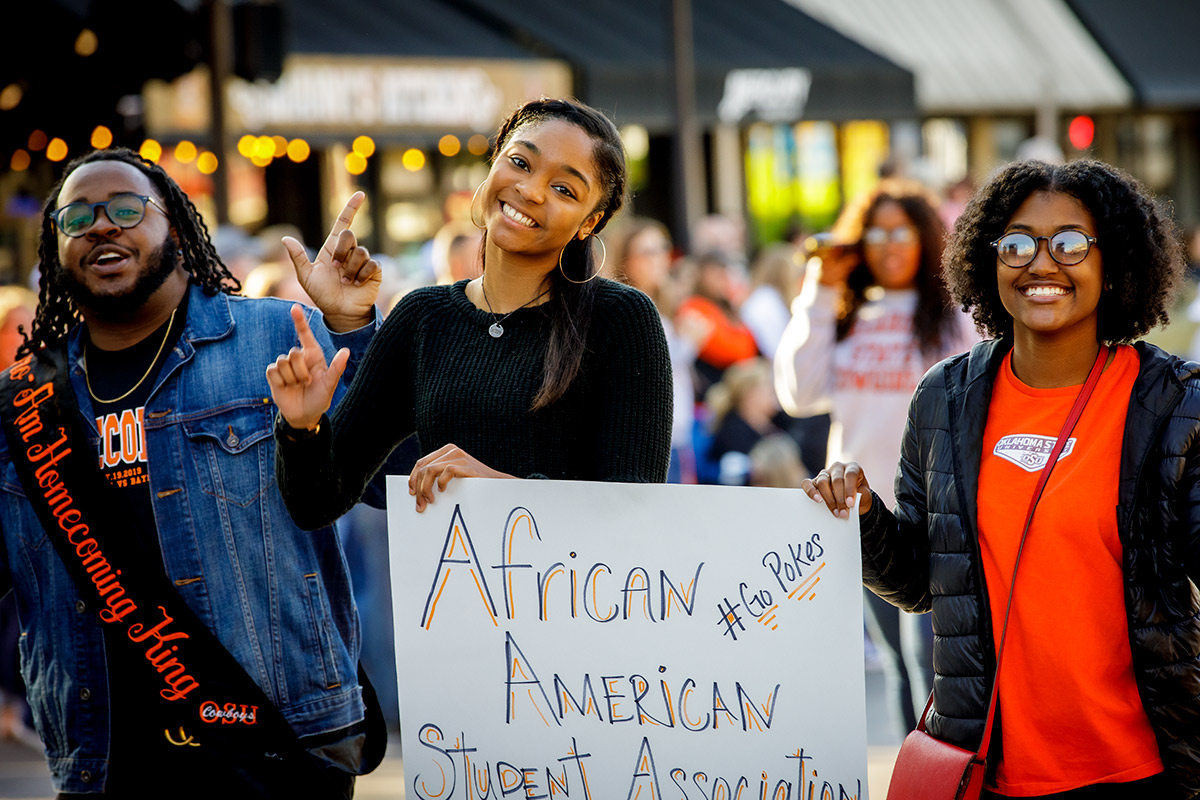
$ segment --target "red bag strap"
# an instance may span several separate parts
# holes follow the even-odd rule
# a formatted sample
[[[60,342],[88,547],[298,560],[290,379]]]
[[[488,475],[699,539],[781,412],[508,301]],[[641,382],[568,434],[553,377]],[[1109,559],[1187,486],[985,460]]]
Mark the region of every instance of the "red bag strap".
[[[1077,397],[1045,465],[1040,474],[1032,496],[1013,569],[1013,575],[1006,604],[1005,616],[998,648],[996,668],[984,732],[978,752],[978,757],[981,761],[985,758],[990,745],[998,693],[998,676],[1002,661],[1010,615],[1017,570],[1034,512],[1055,465],[1072,431],[1082,414],[1089,398],[1098,383],[1109,353],[1109,348],[1102,344],[1090,372]],[[918,730],[924,731],[926,717],[933,703],[932,691],[918,725]]]

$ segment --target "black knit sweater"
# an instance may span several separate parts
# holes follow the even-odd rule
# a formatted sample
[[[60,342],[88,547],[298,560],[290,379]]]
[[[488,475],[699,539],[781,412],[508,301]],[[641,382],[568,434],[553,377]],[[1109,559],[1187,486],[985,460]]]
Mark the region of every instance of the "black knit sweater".
[[[488,466],[519,477],[640,482],[663,482],[669,462],[672,406],[671,368],[663,329],[656,307],[642,292],[600,278],[582,367],[565,394],[552,405],[531,412],[532,401],[541,385],[551,321],[543,305],[519,310],[504,320],[504,336],[492,339],[487,329],[497,318],[475,307],[465,294],[466,283],[418,289],[403,298],[375,335],[347,393],[315,438],[298,441],[277,435],[276,474],[286,504],[297,525],[310,530],[330,523],[352,507],[396,445],[415,431],[424,455],[452,442]]]

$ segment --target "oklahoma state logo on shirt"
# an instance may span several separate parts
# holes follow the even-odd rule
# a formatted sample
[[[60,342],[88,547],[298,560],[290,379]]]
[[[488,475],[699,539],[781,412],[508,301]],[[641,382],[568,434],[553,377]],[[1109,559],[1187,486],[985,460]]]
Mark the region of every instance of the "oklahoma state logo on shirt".
[[[1028,434],[1013,434],[999,438],[993,450],[993,454],[1006,460],[1031,473],[1037,472],[1044,468],[1058,437],[1052,437]],[[1057,459],[1062,460],[1072,452],[1076,439],[1071,436]]]

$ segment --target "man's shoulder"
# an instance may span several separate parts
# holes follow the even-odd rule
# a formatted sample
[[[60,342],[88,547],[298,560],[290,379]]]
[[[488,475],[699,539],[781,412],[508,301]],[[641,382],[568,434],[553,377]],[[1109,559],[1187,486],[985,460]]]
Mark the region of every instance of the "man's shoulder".
[[[263,316],[268,317],[279,316],[290,317],[289,310],[297,302],[273,297],[257,298],[231,294],[222,294],[228,302],[230,313],[236,317],[243,316]],[[300,303],[309,315],[315,310],[309,304]]]

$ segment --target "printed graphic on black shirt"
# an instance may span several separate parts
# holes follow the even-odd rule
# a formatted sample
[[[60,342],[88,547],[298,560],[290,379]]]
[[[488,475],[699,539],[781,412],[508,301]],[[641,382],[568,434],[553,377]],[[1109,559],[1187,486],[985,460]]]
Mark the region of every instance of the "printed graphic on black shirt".
[[[139,486],[149,482],[146,463],[147,458],[144,434],[144,405],[118,412],[110,412],[96,417],[96,423],[100,436],[100,468],[112,487],[122,489]]]

